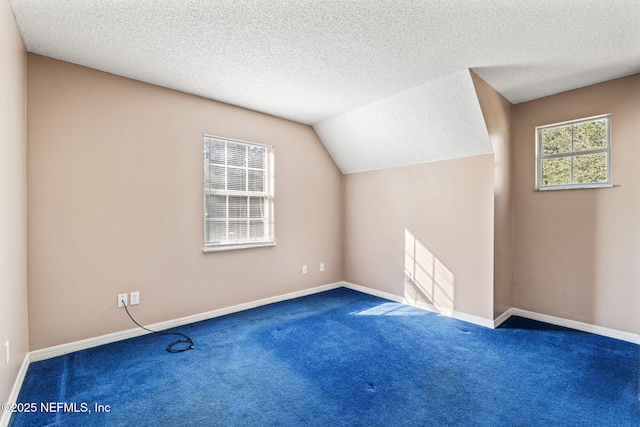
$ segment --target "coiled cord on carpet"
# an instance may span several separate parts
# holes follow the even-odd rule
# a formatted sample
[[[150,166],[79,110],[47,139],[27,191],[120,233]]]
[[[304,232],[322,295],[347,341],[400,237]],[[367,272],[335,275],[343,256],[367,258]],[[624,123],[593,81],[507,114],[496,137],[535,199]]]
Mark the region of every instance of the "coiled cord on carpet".
[[[141,328],[148,331],[156,334],[165,335],[178,335],[184,337],[172,342],[167,346],[166,350],[171,353],[179,353],[196,348],[194,342],[191,338],[184,334],[179,332],[160,332],[149,329],[145,327],[140,324],[133,318],[129,312],[126,304],[123,304],[127,314],[134,323]],[[174,349],[174,346],[185,343],[189,345],[183,348]]]

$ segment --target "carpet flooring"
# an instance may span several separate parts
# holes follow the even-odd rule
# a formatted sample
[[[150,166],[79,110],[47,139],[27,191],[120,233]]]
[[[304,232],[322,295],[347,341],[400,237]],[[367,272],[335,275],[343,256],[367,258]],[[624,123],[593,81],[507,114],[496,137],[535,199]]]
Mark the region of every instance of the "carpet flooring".
[[[28,407],[35,411],[14,413],[9,426],[455,426],[640,426],[640,403],[637,399],[638,345],[516,317],[511,318],[495,331],[351,290],[342,288],[191,324],[177,329],[194,339],[196,349],[174,355],[164,350],[171,337],[150,334],[30,364],[18,398],[23,410]]]

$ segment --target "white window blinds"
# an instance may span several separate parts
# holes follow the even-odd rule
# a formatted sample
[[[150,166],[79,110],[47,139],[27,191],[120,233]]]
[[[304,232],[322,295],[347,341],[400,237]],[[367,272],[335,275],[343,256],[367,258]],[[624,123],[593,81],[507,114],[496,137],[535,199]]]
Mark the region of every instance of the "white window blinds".
[[[245,142],[205,135],[204,142],[204,239],[205,251],[270,245],[274,244],[273,198],[273,150],[271,146]]]

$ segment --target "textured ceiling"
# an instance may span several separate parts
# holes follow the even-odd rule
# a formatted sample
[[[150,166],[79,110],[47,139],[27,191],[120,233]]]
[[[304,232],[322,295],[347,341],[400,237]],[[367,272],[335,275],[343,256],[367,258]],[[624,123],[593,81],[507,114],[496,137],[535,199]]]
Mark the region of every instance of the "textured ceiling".
[[[430,83],[470,68],[513,103],[640,72],[640,0],[310,0],[10,0],[28,51],[312,125],[329,135],[352,134],[330,130],[331,126],[343,127],[349,116],[364,126],[371,122],[360,115],[380,113],[393,104],[396,118],[410,113],[418,94],[437,91]],[[337,162],[334,146],[351,142],[323,141]],[[353,158],[348,170],[363,170],[365,163]],[[471,146],[453,152],[469,155],[478,154]],[[473,107],[446,107],[454,111]],[[381,167],[396,166],[382,162]],[[464,96],[458,102],[470,102]]]
[[[493,152],[469,70],[458,72],[329,119],[313,126],[317,133],[343,173],[351,173],[386,168],[390,165],[401,166]]]

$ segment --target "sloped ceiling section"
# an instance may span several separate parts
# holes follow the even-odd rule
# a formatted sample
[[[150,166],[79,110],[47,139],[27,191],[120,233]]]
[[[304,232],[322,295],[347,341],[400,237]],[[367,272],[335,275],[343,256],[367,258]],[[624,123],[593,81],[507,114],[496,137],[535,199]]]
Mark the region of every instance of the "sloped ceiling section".
[[[343,174],[352,173],[485,154],[493,152],[475,90],[469,71],[463,70],[437,80],[403,92],[316,124],[314,128]]]

